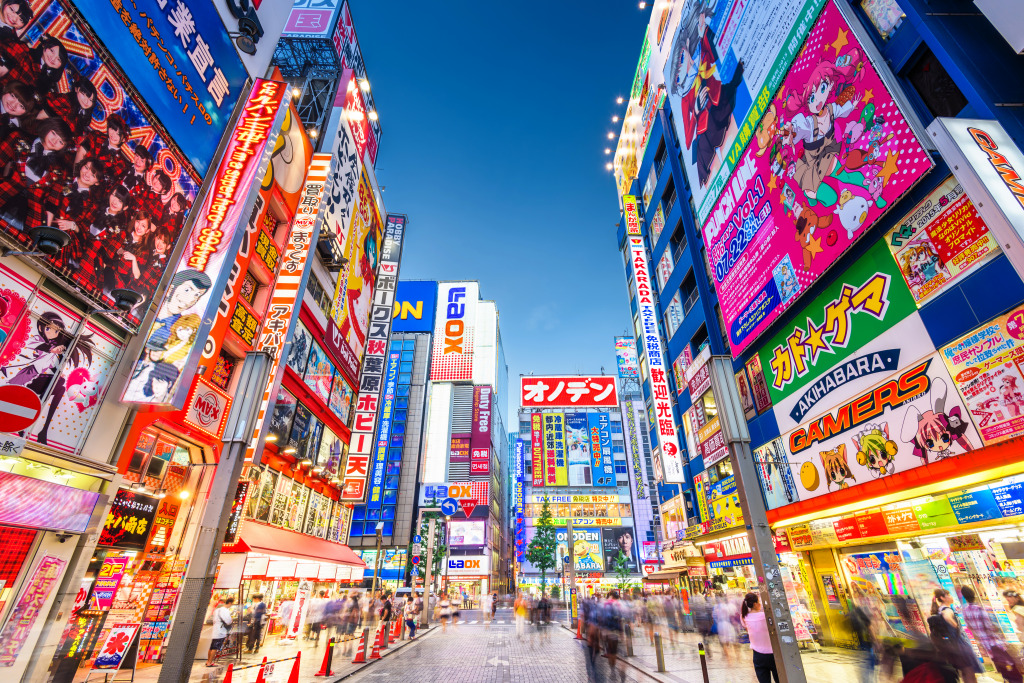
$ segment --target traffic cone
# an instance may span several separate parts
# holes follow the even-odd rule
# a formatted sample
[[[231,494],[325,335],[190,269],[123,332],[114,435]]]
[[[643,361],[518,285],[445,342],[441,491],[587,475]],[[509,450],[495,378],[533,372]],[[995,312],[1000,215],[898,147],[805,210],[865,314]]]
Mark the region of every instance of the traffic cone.
[[[265,680],[264,673],[267,662],[267,657],[265,656],[262,661],[258,673],[255,683],[266,683]]]
[[[381,658],[380,651],[380,647],[381,637],[383,633],[383,623],[378,630],[377,636],[376,636],[371,654],[369,658],[372,660]]]
[[[381,623],[381,634],[380,638],[381,642],[381,649],[384,650],[388,649],[389,641],[389,631],[390,627],[387,621]]]
[[[333,676],[332,666],[333,650],[335,642],[335,638],[330,638],[327,643],[327,647],[321,669],[313,676],[317,677],[328,676]]]
[[[400,620],[395,620],[394,624],[392,628],[390,628],[389,641],[391,644],[397,641],[399,637],[399,631],[401,624]]]
[[[582,619],[577,617],[577,630],[576,634],[575,639],[582,640]]]
[[[294,663],[288,679],[286,683],[299,683],[299,671],[300,667],[301,651],[297,651]]]
[[[359,640],[354,658],[352,661],[353,664],[362,663],[366,663],[366,649],[369,636],[369,629],[363,629],[362,634]]]
[[[233,663],[229,663],[225,676],[222,683],[231,683],[232,679],[233,671]]]

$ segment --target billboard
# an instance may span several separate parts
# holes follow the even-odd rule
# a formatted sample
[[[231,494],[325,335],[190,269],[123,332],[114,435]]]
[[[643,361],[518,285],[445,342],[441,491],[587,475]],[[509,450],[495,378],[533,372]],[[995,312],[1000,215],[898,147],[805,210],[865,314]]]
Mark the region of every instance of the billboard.
[[[285,83],[257,79],[252,87],[210,189],[205,198],[147,338],[145,346],[121,397],[124,402],[181,407],[210,327],[242,240],[247,238],[246,231],[237,228],[247,218],[258,193],[257,179],[267,166],[277,132],[282,100],[288,90]]]
[[[565,422],[563,413],[543,413],[544,436],[545,486],[566,486],[568,481],[566,461]]]
[[[882,378],[935,350],[918,312],[913,298],[884,242],[879,241],[800,311],[793,322],[784,327],[760,349],[759,355],[770,398],[781,431],[790,429],[876,383]]]
[[[76,4],[97,37],[110,52],[133,86],[159,115],[161,122],[201,176],[206,174],[235,105],[242,96],[248,75],[213,4],[207,0],[187,4],[153,0],[135,0],[129,4],[97,3]],[[41,26],[50,26],[58,18],[47,13],[64,11],[55,3],[51,3],[40,17]],[[47,73],[45,80],[58,80],[59,74]]]
[[[786,451],[780,438],[753,450],[753,459],[758,472],[761,487],[768,510],[784,506],[797,501],[796,485],[791,471],[786,460]]]
[[[590,439],[590,451],[592,459],[593,485],[597,487],[616,487],[616,477],[613,453],[609,412],[586,413],[586,425]]]
[[[449,546],[481,546],[485,544],[485,532],[486,520],[453,520],[448,523],[449,536],[448,540]]]
[[[568,485],[578,487],[594,485],[593,476],[592,442],[586,413],[566,413],[565,418],[565,444],[567,455]]]
[[[348,248],[348,237],[357,198],[359,194],[359,184],[362,173],[362,162],[357,152],[350,128],[344,124],[347,115],[342,102],[335,101],[325,133],[325,138],[331,141],[331,152],[334,162],[331,168],[328,189],[324,202],[325,206],[322,230],[324,239],[331,240],[334,253],[339,257],[344,255]],[[345,82],[344,74],[340,82]]]
[[[455,381],[472,380],[474,340],[477,302],[479,298],[478,282],[461,282],[459,283],[439,283],[438,287],[436,320],[434,334],[430,381]]]
[[[784,434],[785,460],[789,466],[799,500],[806,500],[914,468],[929,462],[963,454],[980,447],[982,443],[969,414],[960,401],[953,383],[938,354],[932,354],[896,373],[844,403]]]
[[[368,124],[372,134],[367,141],[367,150],[369,154],[371,165],[375,164],[380,142],[381,132],[379,121],[375,116],[376,108],[370,88],[364,61],[361,52],[351,15],[349,2],[344,0],[332,38],[335,49],[341,57],[343,68],[351,69],[361,84],[361,95],[368,113],[373,113],[368,118]]]
[[[639,364],[636,340],[631,337],[615,337],[615,347],[619,379],[639,379]]]
[[[285,24],[282,37],[311,38],[329,38],[335,27],[337,15],[343,0],[295,0]]]
[[[941,349],[941,355],[970,414],[976,423],[986,444],[998,443],[1024,434],[1024,373],[1021,366],[1024,361],[1024,308],[1018,308],[1009,313],[981,326]]]
[[[1001,252],[998,242],[957,180],[950,176],[919,203],[886,235],[885,239],[916,302],[920,306],[966,274],[986,263]]]
[[[658,445],[653,454],[656,477],[669,483],[682,483],[685,479],[682,456],[679,445],[678,432],[675,424],[667,379],[667,368],[662,348],[658,321],[659,317],[655,304],[646,249],[642,237],[629,237],[627,241],[630,261],[634,275],[634,284],[645,352],[648,362],[647,371],[653,395],[654,411],[652,418],[658,434]]]
[[[838,9],[829,1],[746,148],[703,227],[703,236],[734,358],[738,356],[932,167],[932,162]]]
[[[380,256],[380,263],[375,282],[378,292],[373,302],[373,308],[368,318],[366,353],[360,373],[348,455],[343,467],[340,500],[345,501],[362,501],[365,497],[370,458],[375,452],[374,430],[377,414],[381,406],[381,395],[384,388],[385,365],[389,342],[394,295],[398,280],[402,249],[407,220],[405,216],[388,214]]]
[[[400,363],[401,353],[396,351],[390,351],[387,356],[387,369],[385,377],[377,430],[377,439],[373,452],[372,464],[370,474],[370,489],[367,501],[367,509],[381,510],[384,491],[384,477],[391,431],[391,425],[394,414],[398,371]]]
[[[604,571],[604,560],[601,550],[601,530],[573,529],[573,540],[571,552],[568,546],[568,533],[566,529],[556,529],[556,571],[563,566],[563,559],[571,555],[574,560],[574,567],[576,571]]]
[[[367,169],[363,168],[358,188],[358,198],[344,252],[346,261],[338,278],[331,318],[337,328],[342,343],[354,358],[357,365],[361,361],[366,345],[371,303],[374,299],[375,277],[377,271],[383,229],[380,216]],[[395,292],[393,287],[389,293],[389,298],[393,298]]]
[[[620,554],[625,557],[625,566],[631,572],[638,572],[637,553],[637,543],[632,527],[619,527],[601,529],[602,550],[607,571],[615,571]]]
[[[739,155],[800,48],[825,0],[798,0],[780,5],[772,0],[690,0],[682,5],[664,71],[664,81],[678,140],[682,145],[682,163],[688,186],[692,189],[698,224],[705,222],[734,167],[739,165]]]
[[[165,126],[178,139],[169,139],[158,133],[152,111],[159,111],[166,124],[176,121],[182,106],[161,82],[152,99],[140,100],[113,64],[103,60],[87,30],[58,2],[33,2],[35,13],[21,30],[7,29],[0,34],[0,48],[6,73],[5,132],[0,150],[0,166],[12,168],[0,185],[0,230],[28,250],[33,244],[26,230],[50,224],[68,233],[71,241],[58,255],[37,257],[67,283],[112,307],[111,288],[130,288],[150,302],[197,193],[199,178],[173,146],[177,142],[186,152],[200,148],[189,145],[209,127],[200,116],[195,125]],[[102,29],[111,17],[117,20],[118,47],[123,55],[138,47],[112,6],[90,5],[86,13]],[[232,106],[242,92],[238,86],[210,142],[202,148],[207,163],[221,135]],[[56,66],[41,67],[41,54],[47,50]],[[147,60],[141,59],[151,75],[144,83],[159,79]],[[39,122],[33,135],[31,121],[41,114],[52,120]],[[154,17],[163,17],[155,2],[142,4],[153,5]],[[189,117],[199,112],[189,99]],[[196,85],[205,94],[202,82]]]
[[[521,376],[521,406],[530,408],[557,407],[615,407],[618,402],[616,380],[614,376],[531,376]]]
[[[400,281],[398,285],[395,302],[392,325],[393,332],[414,332],[429,333],[433,329],[436,309],[438,286],[437,282],[427,281]]]
[[[533,413],[530,415],[531,431],[531,453],[532,475],[532,486],[537,487],[542,487],[545,485],[544,464],[544,454],[543,450],[544,444],[542,428],[542,413]]]
[[[473,392],[470,471],[473,477],[490,475],[491,432],[494,392],[491,386],[475,386]]]

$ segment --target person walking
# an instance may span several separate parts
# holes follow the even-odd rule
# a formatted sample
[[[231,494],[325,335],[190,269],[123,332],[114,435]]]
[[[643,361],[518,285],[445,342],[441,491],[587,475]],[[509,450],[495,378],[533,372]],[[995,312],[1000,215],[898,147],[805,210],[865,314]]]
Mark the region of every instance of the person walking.
[[[753,654],[754,671],[759,683],[771,683],[773,678],[775,683],[779,683],[779,677],[770,639],[766,617],[758,594],[754,592],[748,592],[744,598],[741,608],[741,621],[748,632],[750,644]]]
[[[407,600],[404,610],[404,618],[406,626],[409,631],[409,639],[411,640],[415,638],[416,626],[416,617],[419,612],[414,598],[411,594]]]
[[[253,653],[258,653],[261,642],[263,623],[266,613],[266,606],[263,601],[263,594],[257,594],[253,596],[253,603],[251,609],[251,620],[249,628],[247,643],[247,651]]]
[[[609,670],[612,676],[618,667],[620,680],[624,682],[626,673],[624,665],[617,667],[618,659],[617,655],[624,628],[625,605],[619,602],[619,594],[617,590],[611,590],[602,612],[603,620],[602,628],[605,642],[605,649],[608,660]]]
[[[344,655],[351,655],[353,644],[356,639],[354,635],[360,619],[361,613],[359,595],[358,593],[353,593],[343,607],[342,616],[342,630],[345,644]]]
[[[514,604],[514,615],[516,626],[516,637],[521,639],[525,629],[526,615],[526,600],[522,593],[519,593]]]
[[[213,627],[212,638],[208,654],[206,667],[214,667],[214,660],[217,654],[223,647],[227,638],[228,638],[233,621],[232,606],[234,603],[234,597],[227,597],[222,605],[214,610],[213,619]]]
[[[948,663],[959,671],[965,683],[976,683],[976,674],[983,671],[963,630],[958,616],[953,608],[953,596],[948,590],[939,588],[934,590],[931,612],[928,622],[931,638],[937,649],[946,656]]]
[[[1004,636],[996,621],[992,612],[978,603],[975,591],[970,586],[963,586],[960,591],[965,603],[963,610],[964,620],[984,653],[988,655],[1006,683],[1024,683],[1024,675],[1021,671],[1020,666],[1013,656]]]
[[[447,624],[452,612],[451,607],[451,602],[449,601],[448,594],[443,593],[439,605],[440,615],[440,619],[442,627],[442,633],[447,632]]]

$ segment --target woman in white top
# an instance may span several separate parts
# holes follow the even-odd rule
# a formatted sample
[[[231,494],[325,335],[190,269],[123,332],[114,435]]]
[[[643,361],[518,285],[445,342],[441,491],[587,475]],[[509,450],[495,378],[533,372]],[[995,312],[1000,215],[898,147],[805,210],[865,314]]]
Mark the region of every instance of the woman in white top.
[[[444,593],[439,604],[440,619],[442,626],[442,633],[446,632],[448,619],[451,614],[451,603],[447,594],[448,593]]]
[[[748,632],[751,648],[753,652],[753,661],[755,674],[759,683],[771,683],[772,677],[776,683],[780,683],[765,616],[758,593],[748,592],[744,598],[741,608],[741,619]]]

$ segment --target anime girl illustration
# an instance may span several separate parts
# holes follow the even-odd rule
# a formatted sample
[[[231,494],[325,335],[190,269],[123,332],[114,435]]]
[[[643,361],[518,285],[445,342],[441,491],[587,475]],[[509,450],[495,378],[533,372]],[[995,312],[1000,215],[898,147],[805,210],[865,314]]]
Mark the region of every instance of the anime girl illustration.
[[[857,462],[869,470],[873,476],[877,478],[892,474],[895,470],[895,456],[898,451],[898,445],[889,438],[889,431],[887,423],[881,423],[880,425],[868,424],[865,429],[854,437],[853,444],[857,451]]]
[[[567,425],[566,430],[567,460],[569,486],[591,486],[591,446],[587,427],[578,430]]]
[[[780,297],[783,302],[787,301],[800,290],[800,285],[797,279],[788,256],[774,269],[774,275]]]
[[[191,350],[201,324],[201,319],[199,315],[193,313],[182,315],[171,327],[168,342],[160,360],[166,363],[179,367]]]
[[[960,405],[946,410],[948,389],[943,379],[935,379],[927,396],[927,404],[931,407],[922,413],[916,406],[909,406],[905,415],[901,435],[901,440],[914,445],[914,455],[921,458],[927,465],[930,455],[933,460],[938,460],[955,455],[952,445],[957,444],[966,452],[974,449],[965,435],[971,425],[963,419]]]
[[[42,427],[36,436],[36,441],[46,445],[48,430],[63,400],[67,397],[78,403],[80,413],[98,401],[99,386],[90,370],[93,360],[93,334],[83,334],[75,342],[58,375],[49,399],[49,404]]]
[[[56,373],[62,357],[72,342],[73,336],[67,332],[66,324],[60,314],[53,311],[46,311],[35,321],[36,333],[32,335],[17,357],[1,371],[8,384],[26,386],[44,400],[48,388]]]
[[[941,274],[948,277],[948,272],[936,251],[927,243],[922,243],[909,248],[900,254],[901,268],[908,282],[911,287],[923,287],[936,278]]]
[[[356,279],[356,286],[351,286],[353,279],[349,278],[350,285],[347,289],[347,314],[340,330],[344,338],[354,350],[361,352],[365,346],[367,329],[362,321],[368,321],[367,313],[373,296],[374,284],[374,273],[376,269],[378,244],[372,223],[366,221],[369,229],[364,241],[364,247],[358,259]]]
[[[1017,382],[1017,378],[1010,375],[1006,375],[1002,378],[999,390],[1000,402],[1008,411],[1013,418],[1021,415],[1021,406],[1024,405],[1024,396],[1018,387]]]
[[[848,463],[846,455],[845,444],[840,444],[835,448],[828,451],[823,451],[819,453],[827,479],[829,491],[834,484],[839,489],[849,488],[848,480],[856,482]]]
[[[691,153],[691,163],[696,167],[700,186],[704,187],[708,183],[720,149],[725,143],[730,127],[734,127],[733,113],[737,89],[742,81],[743,61],[739,63],[728,83],[723,83],[719,71],[719,57],[715,44],[715,35],[709,25],[715,14],[719,0],[690,0],[684,8],[679,30],[670,58],[673,64],[669,86],[675,94],[681,97],[682,126],[685,133],[685,146]]]

